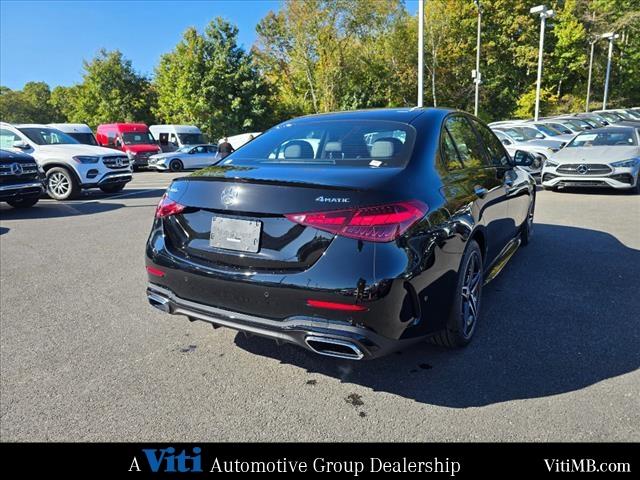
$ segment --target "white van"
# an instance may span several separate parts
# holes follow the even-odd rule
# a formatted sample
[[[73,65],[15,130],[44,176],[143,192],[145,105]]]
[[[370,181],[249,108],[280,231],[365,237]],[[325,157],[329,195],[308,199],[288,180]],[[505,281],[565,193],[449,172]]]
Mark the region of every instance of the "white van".
[[[82,144],[98,146],[98,143],[93,132],[89,126],[85,124],[73,123],[52,123],[47,126],[63,132],[75,139]]]
[[[204,136],[198,127],[190,125],[153,125],[149,127],[152,134],[159,144],[163,152],[172,152],[184,146],[202,144],[206,143]]]

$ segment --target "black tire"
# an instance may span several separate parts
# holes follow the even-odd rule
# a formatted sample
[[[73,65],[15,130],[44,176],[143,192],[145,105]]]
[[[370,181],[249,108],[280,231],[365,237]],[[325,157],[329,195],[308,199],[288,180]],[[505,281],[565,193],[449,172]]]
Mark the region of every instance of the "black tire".
[[[184,169],[183,164],[180,159],[172,159],[169,164],[169,170],[173,172],[178,172]]]
[[[480,314],[482,286],[484,281],[482,252],[476,241],[470,240],[462,257],[456,287],[455,296],[446,327],[431,338],[432,343],[449,348],[457,348],[466,346],[471,340],[476,329]]]
[[[534,195],[527,217],[521,226],[520,229],[521,246],[526,246],[530,243],[533,232],[533,222],[535,210],[535,202],[536,200]]]
[[[14,208],[20,209],[23,208],[29,208],[33,206],[38,203],[40,197],[28,197],[30,198],[25,198],[10,200],[7,201],[8,204]]]
[[[113,184],[101,186],[98,188],[105,193],[116,193],[122,191],[126,184],[127,183],[121,183],[117,184]]]
[[[81,189],[74,175],[68,170],[62,167],[53,167],[46,172],[46,182],[47,192],[50,197],[56,200],[68,200],[76,198],[79,194]]]

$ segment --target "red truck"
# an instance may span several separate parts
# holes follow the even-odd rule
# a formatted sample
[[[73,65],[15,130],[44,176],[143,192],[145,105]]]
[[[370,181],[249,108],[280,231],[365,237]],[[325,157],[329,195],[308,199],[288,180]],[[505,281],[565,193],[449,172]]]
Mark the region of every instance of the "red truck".
[[[118,149],[126,153],[129,158],[132,162],[134,169],[147,166],[149,157],[154,154],[161,153],[161,149],[146,125],[142,123],[115,123],[111,124],[102,124],[97,127],[96,136],[99,145],[112,148]]]

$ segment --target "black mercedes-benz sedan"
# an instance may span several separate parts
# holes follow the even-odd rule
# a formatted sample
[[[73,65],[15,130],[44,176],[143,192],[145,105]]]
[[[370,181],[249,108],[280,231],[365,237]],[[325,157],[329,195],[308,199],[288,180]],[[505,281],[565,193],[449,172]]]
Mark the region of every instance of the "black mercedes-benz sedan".
[[[31,156],[26,154],[0,149],[0,202],[6,202],[14,208],[27,208],[33,206],[38,202],[40,197],[44,192],[44,176],[38,167],[35,159]]]
[[[480,318],[482,286],[494,277],[520,245],[527,244],[531,235],[535,201],[535,182],[520,166],[531,165],[531,155],[518,150],[512,159],[490,129],[470,114],[451,110],[414,108],[359,111],[307,116],[279,124],[215,165],[173,181],[158,205],[146,250],[149,303],[162,311],[298,345],[324,355],[352,359],[373,358],[426,338],[448,347],[464,346],[471,340]]]

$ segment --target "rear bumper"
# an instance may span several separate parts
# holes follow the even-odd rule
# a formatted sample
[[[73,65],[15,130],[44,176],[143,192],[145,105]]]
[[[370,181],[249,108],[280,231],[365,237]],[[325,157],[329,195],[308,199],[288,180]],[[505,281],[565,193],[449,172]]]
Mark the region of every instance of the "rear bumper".
[[[281,320],[273,320],[222,309],[187,300],[180,298],[167,288],[150,283],[147,289],[148,303],[167,314],[187,316],[191,320],[199,320],[211,323],[214,327],[225,326],[249,334],[270,338],[276,341],[294,344],[319,354],[352,360],[369,359],[383,356],[413,341],[407,340],[393,340],[379,335],[365,328],[348,324],[344,322],[305,316],[296,316]]]

